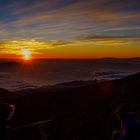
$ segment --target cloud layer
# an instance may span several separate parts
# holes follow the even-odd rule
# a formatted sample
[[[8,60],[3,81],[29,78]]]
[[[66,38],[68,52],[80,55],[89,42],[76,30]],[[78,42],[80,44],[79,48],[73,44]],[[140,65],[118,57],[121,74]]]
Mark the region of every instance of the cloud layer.
[[[1,2],[0,11],[1,14],[0,19],[1,20],[0,27],[1,39],[10,38],[8,39],[15,38],[26,38],[37,37],[51,39],[64,39],[73,38],[76,36],[92,34],[117,35],[140,35],[139,31],[140,31],[140,0],[122,0],[124,1],[116,0],[100,0],[96,1],[90,0],[65,0],[67,1],[59,0],[40,0],[42,1],[34,0],[28,0],[20,1],[6,0],[5,2]]]

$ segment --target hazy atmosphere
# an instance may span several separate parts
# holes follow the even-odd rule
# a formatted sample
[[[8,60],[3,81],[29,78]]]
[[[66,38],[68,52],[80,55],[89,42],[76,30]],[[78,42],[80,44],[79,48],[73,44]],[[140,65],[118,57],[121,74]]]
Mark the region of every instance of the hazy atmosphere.
[[[91,80],[95,80],[102,81],[106,80],[119,79],[124,77],[128,75],[136,73],[140,71],[140,59],[93,59],[87,60],[89,59],[73,60],[68,60],[64,59],[60,60],[51,60],[46,59],[44,60],[35,60],[28,62],[23,62],[20,60],[1,60],[0,63],[0,86],[1,88],[5,88],[13,91],[18,90],[20,90],[32,88],[37,88],[43,86],[52,85],[66,82],[84,80],[82,81]]]

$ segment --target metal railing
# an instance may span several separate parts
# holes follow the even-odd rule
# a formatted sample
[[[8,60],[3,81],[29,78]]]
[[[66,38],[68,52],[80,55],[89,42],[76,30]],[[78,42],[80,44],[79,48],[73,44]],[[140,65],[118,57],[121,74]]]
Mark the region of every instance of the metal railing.
[[[46,120],[33,123],[27,124],[20,126],[12,128],[8,128],[8,129],[10,140],[20,140],[18,139],[23,140],[46,140],[48,139],[47,136],[48,138],[47,133],[47,129],[46,127],[49,122],[52,122],[52,119],[48,119],[50,120]]]
[[[48,120],[47,120],[34,123],[23,125],[18,127],[10,128],[10,130],[13,130],[25,128],[35,126],[41,125],[52,121],[52,119]]]

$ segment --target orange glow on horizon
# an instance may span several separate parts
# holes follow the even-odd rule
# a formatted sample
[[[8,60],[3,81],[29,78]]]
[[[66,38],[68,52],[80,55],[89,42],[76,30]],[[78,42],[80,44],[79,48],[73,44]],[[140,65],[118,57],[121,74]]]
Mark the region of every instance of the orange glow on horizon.
[[[26,39],[14,40],[6,41],[1,43],[0,46],[2,48],[0,51],[0,58],[13,59],[21,59],[27,61],[28,59],[28,61],[32,59],[87,59],[106,58],[110,57],[115,58],[125,58],[140,57],[140,42],[138,38],[125,38],[119,37],[121,38],[102,37],[102,36],[98,38],[95,37],[91,38],[81,39],[67,41],[59,40],[48,40],[30,39]]]
[[[73,55],[71,54],[67,55],[61,54],[62,55],[54,54],[33,54],[27,55],[19,54],[21,55],[9,54],[0,54],[0,59],[21,59],[25,61],[29,61],[33,59],[95,59],[106,58],[110,57],[111,58],[132,58],[139,57],[139,55],[134,55],[128,54],[124,55],[122,52],[122,54],[120,53],[118,57],[118,54],[113,55],[115,54],[110,55],[112,54],[107,55],[101,54],[97,54],[95,55],[94,53],[94,57],[92,54],[85,55],[87,54],[83,55],[84,54],[75,55],[77,54]]]

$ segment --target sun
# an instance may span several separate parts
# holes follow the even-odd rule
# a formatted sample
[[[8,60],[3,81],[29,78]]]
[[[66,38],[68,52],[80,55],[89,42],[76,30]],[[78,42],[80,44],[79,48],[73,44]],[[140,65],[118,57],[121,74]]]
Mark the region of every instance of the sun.
[[[31,52],[28,50],[21,50],[20,54],[22,55],[22,59],[26,61],[29,60],[31,60]]]

